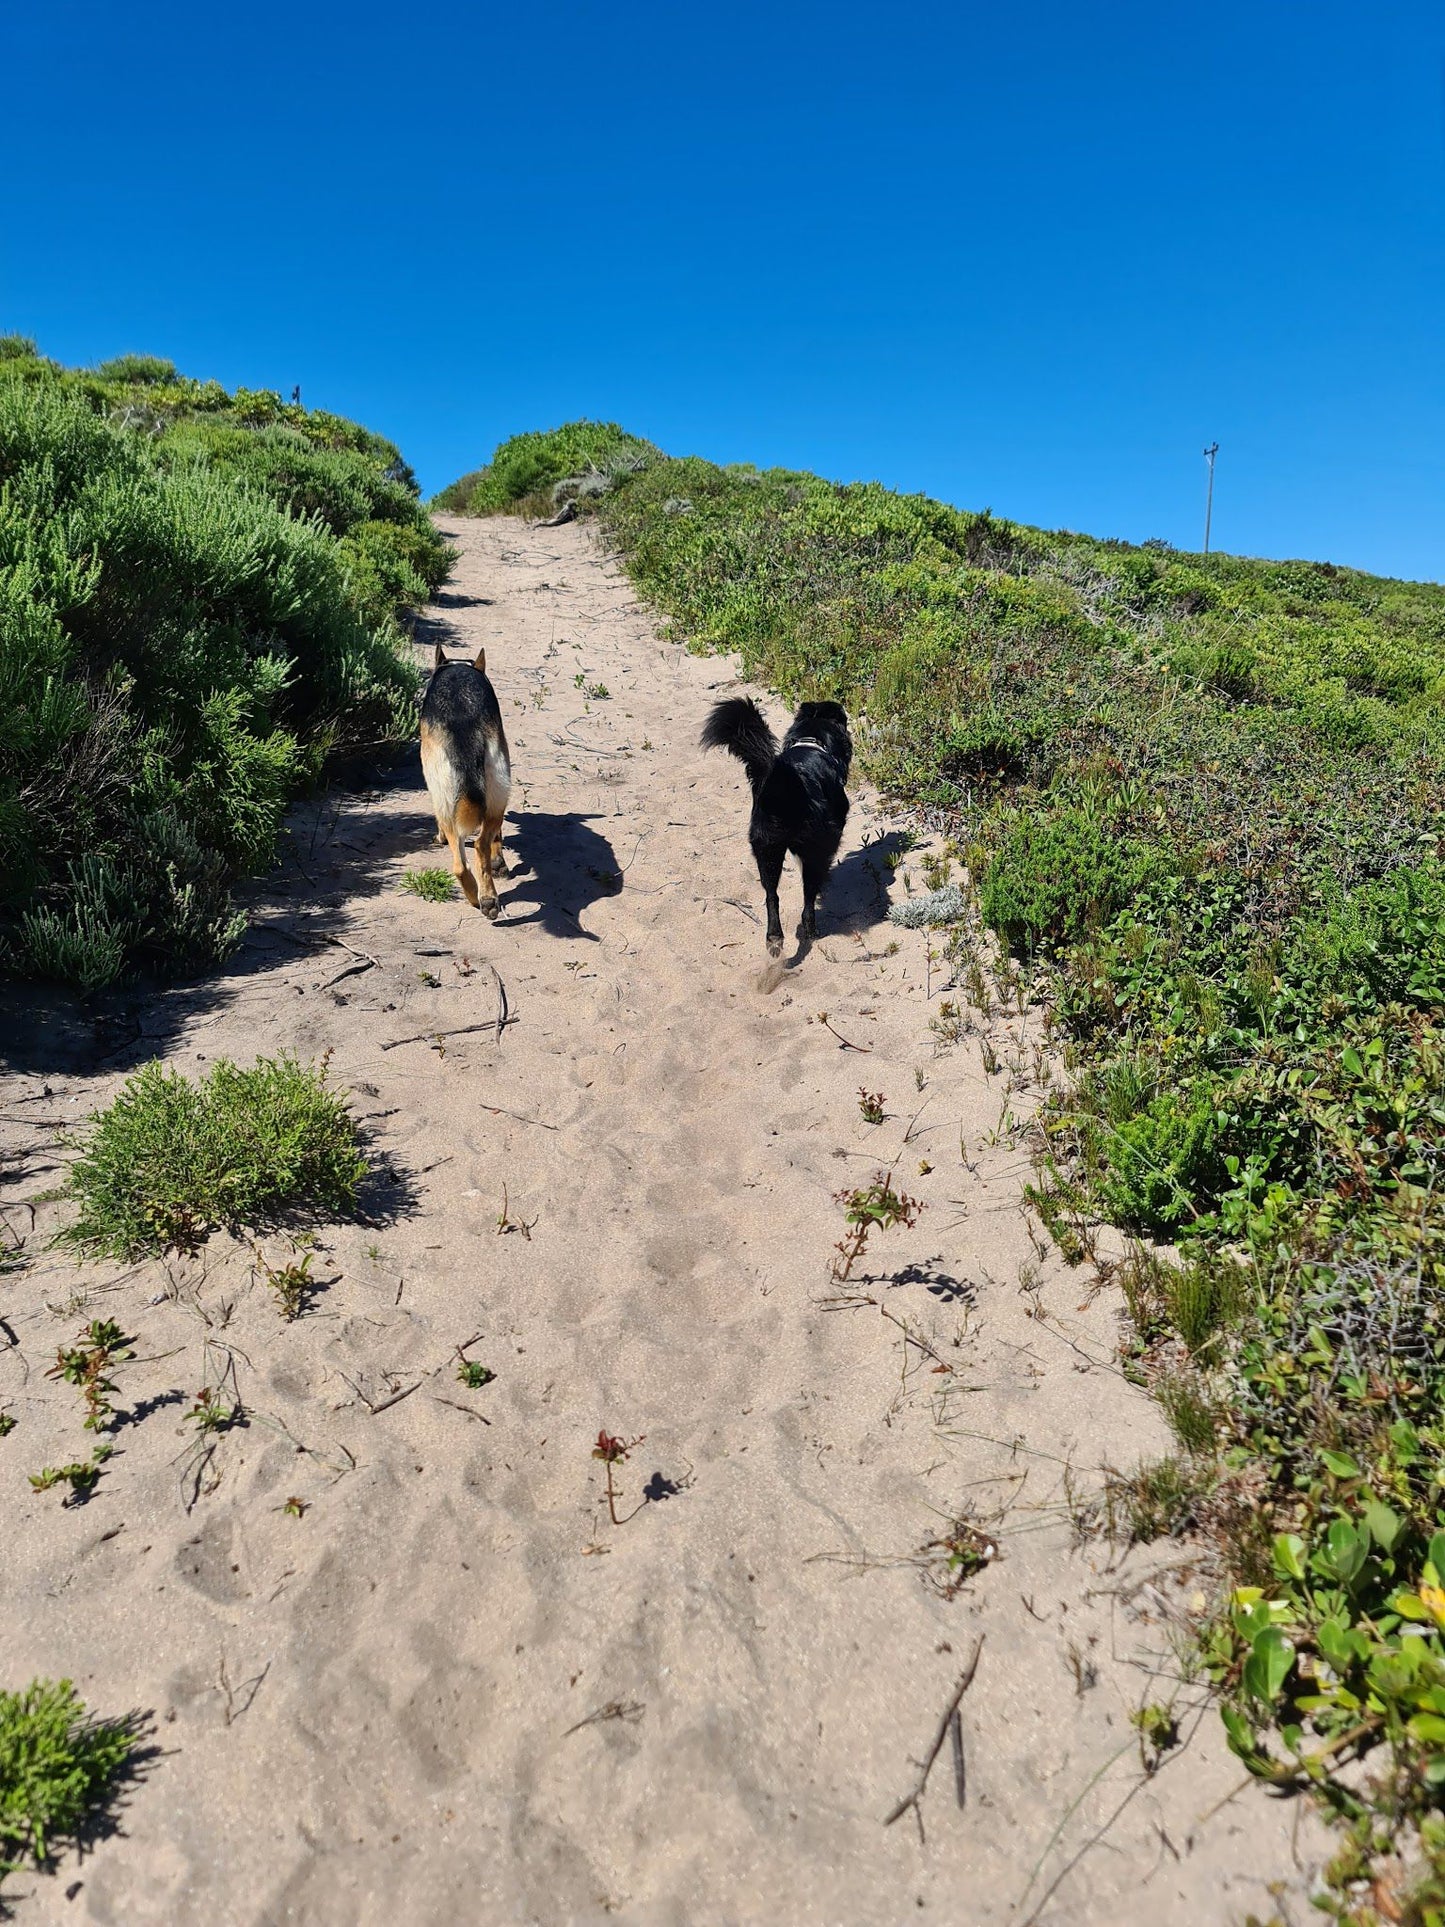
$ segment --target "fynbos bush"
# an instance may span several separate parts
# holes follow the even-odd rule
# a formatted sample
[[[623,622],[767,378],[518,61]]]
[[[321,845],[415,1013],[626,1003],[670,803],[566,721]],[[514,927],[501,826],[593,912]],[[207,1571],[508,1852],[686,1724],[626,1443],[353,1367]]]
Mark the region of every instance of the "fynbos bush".
[[[229,908],[229,882],[270,862],[286,806],[329,751],[396,739],[411,728],[416,683],[395,613],[422,600],[446,575],[449,559],[392,447],[354,425],[261,396],[232,397],[153,358],[126,355],[90,374],[68,373],[14,341],[0,360],[0,865],[0,961],[11,970],[96,989],[139,969],[174,976],[224,955],[239,927]]]

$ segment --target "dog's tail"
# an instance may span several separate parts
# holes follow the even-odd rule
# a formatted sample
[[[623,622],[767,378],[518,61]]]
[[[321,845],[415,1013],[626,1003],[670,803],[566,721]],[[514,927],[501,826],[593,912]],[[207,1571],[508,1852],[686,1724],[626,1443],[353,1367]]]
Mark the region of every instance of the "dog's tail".
[[[717,702],[705,722],[700,741],[704,749],[718,747],[726,749],[743,763],[753,790],[757,791],[773,767],[778,751],[776,740],[759,707],[750,698],[732,698]]]

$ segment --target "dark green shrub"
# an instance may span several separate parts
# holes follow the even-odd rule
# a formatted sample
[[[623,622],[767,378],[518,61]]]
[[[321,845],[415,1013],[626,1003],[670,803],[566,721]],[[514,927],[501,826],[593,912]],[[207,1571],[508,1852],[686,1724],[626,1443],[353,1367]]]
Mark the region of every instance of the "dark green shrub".
[[[95,372],[102,381],[127,385],[147,386],[174,382],[177,374],[175,363],[165,359],[141,354],[129,354],[113,358],[99,365]]]
[[[434,497],[434,508],[475,515],[502,512],[563,478],[583,475],[590,469],[604,470],[624,459],[637,460],[649,452],[648,445],[626,434],[617,424],[579,421],[553,431],[521,433],[500,444],[488,465],[461,478]]]
[[[1162,854],[1080,809],[1065,806],[1040,816],[1020,816],[1009,827],[989,859],[980,892],[980,913],[1013,952],[1023,957],[1056,951],[1109,923],[1166,864]]]
[[[228,883],[269,863],[288,801],[319,772],[326,753],[397,739],[412,728],[417,680],[396,616],[446,577],[450,555],[396,468],[395,450],[356,426],[276,402],[281,425],[259,432],[242,428],[224,390],[178,377],[168,365],[128,356],[84,377],[16,357],[0,358],[0,842],[0,957],[8,968],[95,989],[142,969],[170,976],[212,964],[236,937]],[[127,429],[137,411],[119,398],[144,395],[142,434]]]
[[[317,1071],[284,1054],[244,1069],[220,1059],[198,1084],[154,1062],[133,1075],[113,1103],[92,1118],[67,1186],[78,1213],[62,1237],[81,1251],[128,1259],[173,1248],[192,1250],[218,1225],[253,1226],[306,1211],[319,1217],[352,1214],[367,1166],[346,1103],[327,1086],[325,1064]]]

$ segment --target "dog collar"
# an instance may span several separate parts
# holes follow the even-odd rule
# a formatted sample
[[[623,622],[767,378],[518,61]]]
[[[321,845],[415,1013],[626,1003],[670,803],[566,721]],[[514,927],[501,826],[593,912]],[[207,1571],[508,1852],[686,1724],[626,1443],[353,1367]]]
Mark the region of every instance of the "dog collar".
[[[813,738],[794,738],[785,746],[789,748],[806,747],[813,747],[825,754],[833,753],[823,743]]]

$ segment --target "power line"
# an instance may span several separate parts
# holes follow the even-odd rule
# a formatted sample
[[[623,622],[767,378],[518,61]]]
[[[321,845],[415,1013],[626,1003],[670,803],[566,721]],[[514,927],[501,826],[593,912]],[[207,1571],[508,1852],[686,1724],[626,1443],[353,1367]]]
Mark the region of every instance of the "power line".
[[[1210,551],[1210,543],[1212,516],[1212,502],[1214,486],[1215,464],[1219,445],[1217,440],[1202,450],[1208,465],[1208,479],[1203,551],[1207,555]]]

